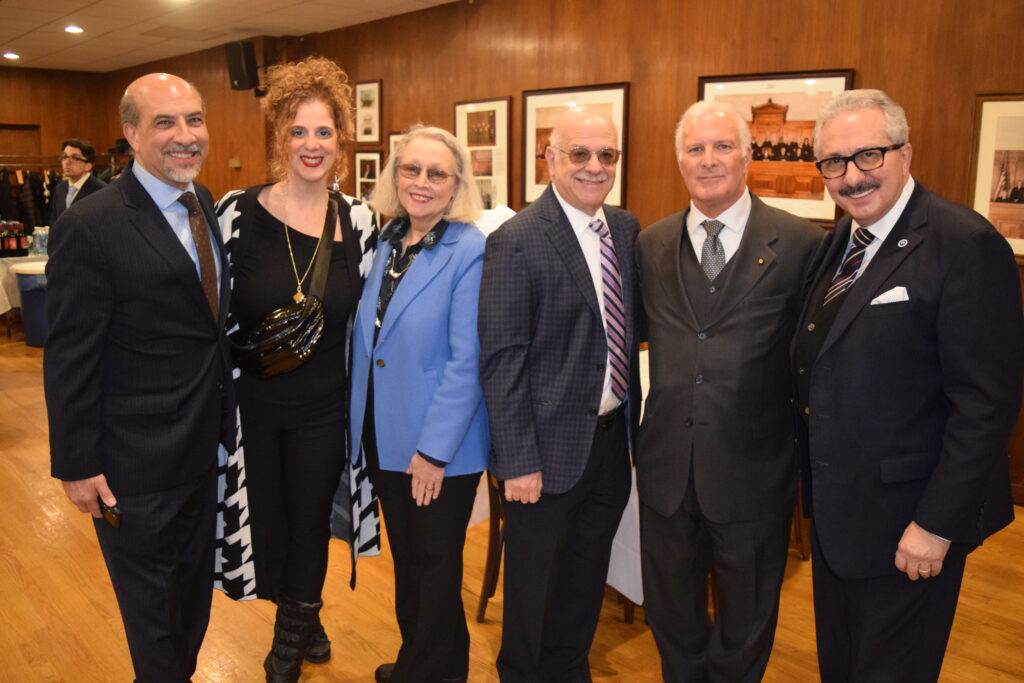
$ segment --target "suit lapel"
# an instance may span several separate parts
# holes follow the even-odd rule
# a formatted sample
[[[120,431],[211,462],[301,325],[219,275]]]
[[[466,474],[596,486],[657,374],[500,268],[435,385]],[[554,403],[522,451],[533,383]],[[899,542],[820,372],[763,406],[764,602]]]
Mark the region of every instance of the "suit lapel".
[[[669,219],[676,221],[676,229],[669,231],[665,231],[658,244],[655,257],[652,261],[656,276],[666,296],[674,300],[674,305],[670,306],[671,309],[680,311],[690,327],[698,327],[696,317],[684,284],[682,268],[682,249],[690,247],[686,226],[688,210],[679,213]]]
[[[922,185],[917,184],[909,202],[898,220],[862,274],[846,294],[840,310],[819,353],[819,357],[837,340],[866,306],[884,283],[907,257],[925,240],[925,234],[921,229],[926,225],[928,196]],[[840,243],[844,250],[849,240],[847,229],[845,238]],[[835,255],[830,249],[830,254],[834,259]]]
[[[594,284],[577,237],[555,196],[550,185],[537,202],[543,210],[542,217],[551,223],[550,228],[545,231],[559,257],[562,264],[571,275],[585,301],[596,315],[600,318],[600,309]]]

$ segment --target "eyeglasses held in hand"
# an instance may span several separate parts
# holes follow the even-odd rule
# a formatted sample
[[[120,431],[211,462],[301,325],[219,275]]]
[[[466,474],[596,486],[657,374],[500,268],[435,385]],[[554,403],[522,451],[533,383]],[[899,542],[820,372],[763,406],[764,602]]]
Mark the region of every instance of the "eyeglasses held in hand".
[[[571,163],[578,166],[582,166],[588,163],[592,155],[596,154],[599,162],[602,166],[609,167],[614,166],[618,161],[621,155],[621,151],[613,148],[605,147],[595,151],[583,146],[573,146],[567,151],[549,144],[550,147],[567,155]]]
[[[815,164],[825,179],[833,179],[845,175],[848,162],[852,161],[860,171],[867,171],[874,170],[883,166],[886,152],[900,149],[906,143],[898,143],[893,145],[870,148],[861,150],[851,156],[842,156],[830,157],[819,161]]]
[[[425,170],[427,179],[430,183],[437,185],[442,185],[447,182],[449,178],[457,177],[457,174],[450,174],[438,168],[429,168]],[[399,173],[404,177],[410,179],[418,179],[425,169],[416,164],[399,164],[398,169]]]
[[[74,161],[82,163],[87,163],[86,159],[82,157],[73,155],[63,155],[60,157],[61,161]]]

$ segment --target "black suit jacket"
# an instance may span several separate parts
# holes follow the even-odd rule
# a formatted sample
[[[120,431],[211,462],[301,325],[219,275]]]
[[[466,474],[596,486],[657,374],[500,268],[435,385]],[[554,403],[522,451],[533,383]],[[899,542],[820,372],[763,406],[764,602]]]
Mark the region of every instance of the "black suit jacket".
[[[550,186],[540,198],[488,237],[479,303],[480,371],[490,418],[492,449],[489,471],[501,481],[541,470],[544,493],[563,493],[577,483],[589,456],[602,393],[607,354],[607,344],[595,287],[577,238]],[[634,216],[623,210],[606,206],[604,210],[621,270],[632,374],[627,410],[635,428],[639,404],[639,376],[635,325],[639,303],[633,249],[639,226]]]
[[[55,225],[57,220],[66,209],[67,196],[69,191],[70,185],[69,180],[65,179],[56,185],[51,196],[50,205],[50,214],[49,225]],[[72,206],[84,197],[94,193],[106,187],[106,183],[90,173],[82,187],[76,195],[72,202]]]
[[[638,494],[643,502],[665,516],[671,515],[683,501],[693,460],[694,484],[702,511],[716,523],[751,519],[782,506],[794,488],[797,470],[794,443],[789,348],[798,320],[802,289],[812,273],[825,233],[808,221],[769,206],[751,194],[753,206],[738,250],[730,261],[722,293],[702,325],[696,317],[683,281],[681,249],[693,250],[685,226],[686,212],[679,212],[646,228],[637,239],[637,253],[648,333],[651,386],[637,443]]]
[[[50,327],[44,358],[44,382],[49,416],[52,475],[63,480],[77,480],[104,473],[114,494],[137,494],[167,489],[194,479],[216,466],[218,441],[231,442],[234,416],[225,399],[228,368],[222,333],[229,297],[229,275],[218,230],[213,230],[221,262],[219,321],[212,317],[194,263],[149,195],[130,171],[118,183],[107,187],[85,202],[75,203],[52,229],[49,246],[47,305]],[[195,186],[209,226],[217,226],[208,190]]]
[[[802,440],[811,511],[823,555],[834,573],[847,580],[896,573],[893,557],[904,529],[913,520],[925,530],[955,542],[976,545],[1014,519],[1005,449],[1019,410],[1024,350],[1024,325],[1017,269],[1008,243],[985,219],[969,209],[943,200],[918,183],[901,217],[848,294],[810,370],[809,413]],[[841,219],[816,281],[828,276],[848,242],[852,221]],[[871,300],[898,287],[906,287],[906,301],[871,305]]]

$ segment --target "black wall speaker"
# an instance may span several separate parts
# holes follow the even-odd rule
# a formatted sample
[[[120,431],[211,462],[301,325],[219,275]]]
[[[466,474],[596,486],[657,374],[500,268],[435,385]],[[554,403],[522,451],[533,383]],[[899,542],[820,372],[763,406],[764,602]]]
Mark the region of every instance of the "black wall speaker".
[[[254,54],[253,43],[244,41],[239,41],[225,44],[228,70],[232,89],[237,90],[246,90],[255,88],[260,84]]]

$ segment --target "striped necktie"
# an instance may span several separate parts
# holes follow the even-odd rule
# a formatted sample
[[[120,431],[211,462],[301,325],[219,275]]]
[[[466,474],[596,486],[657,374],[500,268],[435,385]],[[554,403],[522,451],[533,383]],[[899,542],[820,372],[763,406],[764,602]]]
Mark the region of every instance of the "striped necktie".
[[[600,238],[601,248],[601,265],[606,335],[608,350],[608,360],[612,391],[617,398],[624,400],[627,394],[629,378],[629,357],[626,351],[626,324],[623,301],[621,274],[610,232],[602,220],[594,218],[587,227],[596,232]]]
[[[834,278],[827,291],[822,304],[822,308],[828,305],[851,287],[856,279],[857,272],[864,259],[866,249],[875,239],[873,234],[865,228],[859,228],[854,231],[852,240],[840,269]]]

